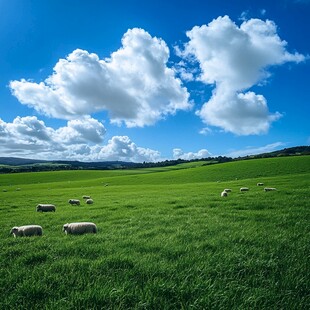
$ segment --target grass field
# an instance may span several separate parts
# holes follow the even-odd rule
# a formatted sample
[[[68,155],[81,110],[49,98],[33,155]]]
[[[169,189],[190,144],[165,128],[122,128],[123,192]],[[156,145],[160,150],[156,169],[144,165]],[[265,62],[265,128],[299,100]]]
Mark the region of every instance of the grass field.
[[[241,161],[207,166],[197,163],[161,168],[103,171],[65,171],[11,174],[0,175],[0,309],[310,309],[310,156],[300,156]],[[94,221],[99,229],[97,235],[66,236],[62,231],[62,224],[77,221]],[[42,237],[14,238],[9,234],[11,227],[35,223],[43,227],[44,233]],[[94,205],[70,206],[67,201],[71,198],[82,199],[82,195],[91,195],[94,200]],[[57,209],[55,213],[36,213],[35,208],[38,203],[54,203]],[[276,188],[276,192],[264,192],[262,187],[256,186],[257,181]],[[221,198],[220,193],[225,188],[233,189],[228,197]],[[248,186],[251,191],[244,193],[238,191],[241,186]]]

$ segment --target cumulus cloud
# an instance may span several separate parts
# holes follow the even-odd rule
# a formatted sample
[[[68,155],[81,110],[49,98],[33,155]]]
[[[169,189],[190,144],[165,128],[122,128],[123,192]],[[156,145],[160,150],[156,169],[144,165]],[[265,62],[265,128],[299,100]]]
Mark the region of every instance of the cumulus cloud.
[[[35,116],[29,117],[16,117],[12,123],[7,123],[0,119],[0,156],[13,156],[40,159],[96,161],[119,160],[137,162],[148,161],[146,162],[158,161],[161,159],[160,152],[146,148],[139,147],[126,136],[116,136],[109,140],[107,144],[103,145],[105,130],[103,124],[94,119],[88,117],[81,119],[68,121],[66,126],[56,129],[46,126],[44,122],[37,119]]]
[[[226,92],[220,87],[216,89],[208,103],[203,105],[202,109],[197,113],[206,123],[223,128],[226,131],[232,132],[239,135],[246,135],[262,133],[267,133],[271,122],[275,121],[282,116],[279,112],[272,114],[269,113],[266,99],[261,95],[257,95],[253,92],[239,93]]]
[[[16,117],[12,123],[5,123],[0,118],[2,136],[5,137],[6,132],[9,137],[14,137],[18,140],[22,142],[23,141],[27,143],[33,141],[49,141],[52,133],[53,129],[46,127],[44,123],[36,118],[37,117],[33,117],[27,116],[29,117]]]
[[[108,111],[112,123],[124,123],[129,127],[150,125],[170,114],[174,114],[178,110],[185,110],[190,109],[189,94],[179,78],[175,77],[175,71],[167,66],[169,55],[169,50],[166,44],[162,39],[154,37],[142,29],[135,28],[127,31],[122,38],[122,47],[111,54],[110,58],[102,59],[97,55],[81,49],[76,49],[64,59],[60,59],[55,66],[53,73],[44,82],[36,83],[29,80],[11,81],[10,86],[12,93],[21,103],[33,108],[40,113],[53,117],[63,119],[73,119],[77,116],[88,115],[103,110]]]
[[[44,159],[47,153],[53,158],[53,154],[57,154],[57,152],[63,152],[69,146],[86,143],[91,144],[98,142],[102,142],[105,134],[105,129],[102,123],[89,117],[78,120],[68,121],[67,126],[56,129],[46,126],[44,122],[38,119],[34,116],[29,116],[25,117],[16,117],[12,123],[7,123],[0,119],[0,131],[1,153],[4,154],[10,154],[16,152],[20,154],[24,153],[25,156],[31,155],[36,158],[39,157]]]
[[[7,123],[0,119],[0,142],[1,156],[26,156],[29,154],[36,154],[42,152],[48,152],[52,150],[61,151],[62,149],[61,145],[53,141],[52,137],[55,132],[52,128],[46,127],[44,123],[35,117],[31,117],[16,117],[12,123]]]
[[[139,147],[133,142],[132,142],[128,136],[115,136],[109,140],[107,145],[102,147],[98,155],[101,158],[105,160],[115,160],[116,157],[119,160],[125,161],[129,159],[134,162],[152,161],[158,161],[160,158],[160,153],[157,151],[140,147]]]
[[[180,159],[189,160],[205,158],[210,157],[211,155],[208,150],[204,149],[202,149],[195,153],[196,152],[192,152],[184,153],[182,149],[178,148],[174,148],[176,149],[173,149],[173,158],[176,159]]]
[[[106,131],[103,124],[99,122],[99,121],[89,117],[85,117],[81,119],[68,121],[67,126],[59,128],[55,132],[55,136],[61,139],[62,142],[67,144],[90,143],[102,143]]]
[[[210,100],[204,104],[201,110],[197,113],[206,124],[220,127],[225,130],[240,135],[245,135],[266,133],[272,123],[281,117],[279,111],[273,114],[269,112],[266,99],[262,95],[258,95],[251,91],[244,92],[254,85],[264,82],[270,75],[269,67],[290,62],[300,62],[305,60],[305,56],[298,53],[289,53],[286,49],[287,43],[278,37],[276,24],[269,20],[263,21],[259,19],[245,20],[239,28],[228,16],[219,17],[208,24],[200,27],[196,26],[186,33],[189,39],[185,46],[184,50],[179,53],[186,59],[194,57],[199,64],[202,73],[196,78],[206,84],[214,85],[215,89]]]

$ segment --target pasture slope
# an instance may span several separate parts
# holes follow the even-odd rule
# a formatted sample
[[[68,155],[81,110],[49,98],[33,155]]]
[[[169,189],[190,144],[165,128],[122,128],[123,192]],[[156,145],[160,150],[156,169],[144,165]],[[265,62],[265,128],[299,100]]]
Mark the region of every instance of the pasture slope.
[[[310,156],[297,156],[243,161],[207,166],[200,162],[172,167],[145,169],[105,171],[67,171],[9,174],[0,175],[0,309],[231,309],[310,309],[309,269],[310,211],[309,195],[310,183]],[[62,224],[75,221],[91,221],[97,223],[98,231],[97,235],[65,236],[62,230]],[[14,238],[8,234],[12,226],[36,224],[43,226],[43,237]],[[94,201],[93,205],[70,206],[67,202],[70,198],[82,199],[82,195],[91,195]],[[57,209],[55,213],[37,213],[34,209],[38,203],[54,203]],[[255,186],[257,182],[263,182],[266,186],[278,188],[276,192],[264,192],[262,187]],[[225,188],[231,188],[232,192],[227,197],[221,198],[219,193]],[[249,187],[249,192],[242,193],[238,190],[243,186]]]

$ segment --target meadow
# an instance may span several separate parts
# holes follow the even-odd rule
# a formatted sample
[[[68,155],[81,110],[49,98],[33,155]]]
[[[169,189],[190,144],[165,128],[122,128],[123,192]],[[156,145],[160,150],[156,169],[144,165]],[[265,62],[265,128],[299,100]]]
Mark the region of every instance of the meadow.
[[[103,171],[61,171],[6,174],[0,175],[0,309],[310,309],[310,155],[239,161],[206,166],[201,162],[161,168]],[[66,235],[62,232],[63,224],[76,221],[91,221],[97,223],[98,233],[78,236]],[[9,234],[11,227],[35,223],[43,226],[43,237],[14,238]],[[34,210],[38,203],[54,203],[57,209],[55,213],[39,213]],[[263,188],[256,186],[256,182],[263,182],[265,186],[276,187],[277,191],[264,193]],[[82,200],[82,195],[92,195],[94,205],[86,205]],[[72,206],[67,203],[70,198],[81,199],[81,206]],[[228,197],[219,197],[224,187],[233,189]],[[249,192],[242,193],[238,190],[243,186],[249,187]]]

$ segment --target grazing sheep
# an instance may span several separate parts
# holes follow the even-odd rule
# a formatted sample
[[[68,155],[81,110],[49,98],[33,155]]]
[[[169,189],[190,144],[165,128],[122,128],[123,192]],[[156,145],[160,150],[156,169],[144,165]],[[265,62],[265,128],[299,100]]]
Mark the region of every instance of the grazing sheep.
[[[258,185],[256,186],[263,186],[265,184],[260,182],[256,184]]]
[[[221,194],[221,197],[227,197],[228,195],[229,194],[225,191],[224,190]]]
[[[68,223],[63,225],[63,230],[65,233],[66,234],[76,234],[93,233],[97,233],[97,228],[95,224],[90,222],[79,222],[75,223]]]
[[[72,205],[80,205],[80,200],[76,199],[69,199],[68,203]]]
[[[264,190],[265,192],[270,191],[275,191],[278,189],[274,188],[265,187]]]
[[[230,189],[224,189],[224,192],[228,192],[226,193],[233,191]]]
[[[55,205],[51,204],[38,204],[36,208],[36,211],[39,212],[55,212],[56,210],[56,209]]]
[[[87,199],[86,202],[86,204],[93,204],[93,199]]]
[[[83,194],[83,199],[90,199],[91,197],[92,196],[84,195]]]
[[[16,226],[11,229],[10,234],[13,234],[15,238],[18,236],[22,237],[27,236],[42,236],[43,232],[42,227],[38,225],[24,225],[26,226],[22,226],[18,227]]]
[[[249,191],[249,188],[245,187],[241,187],[240,190],[240,192]]]

